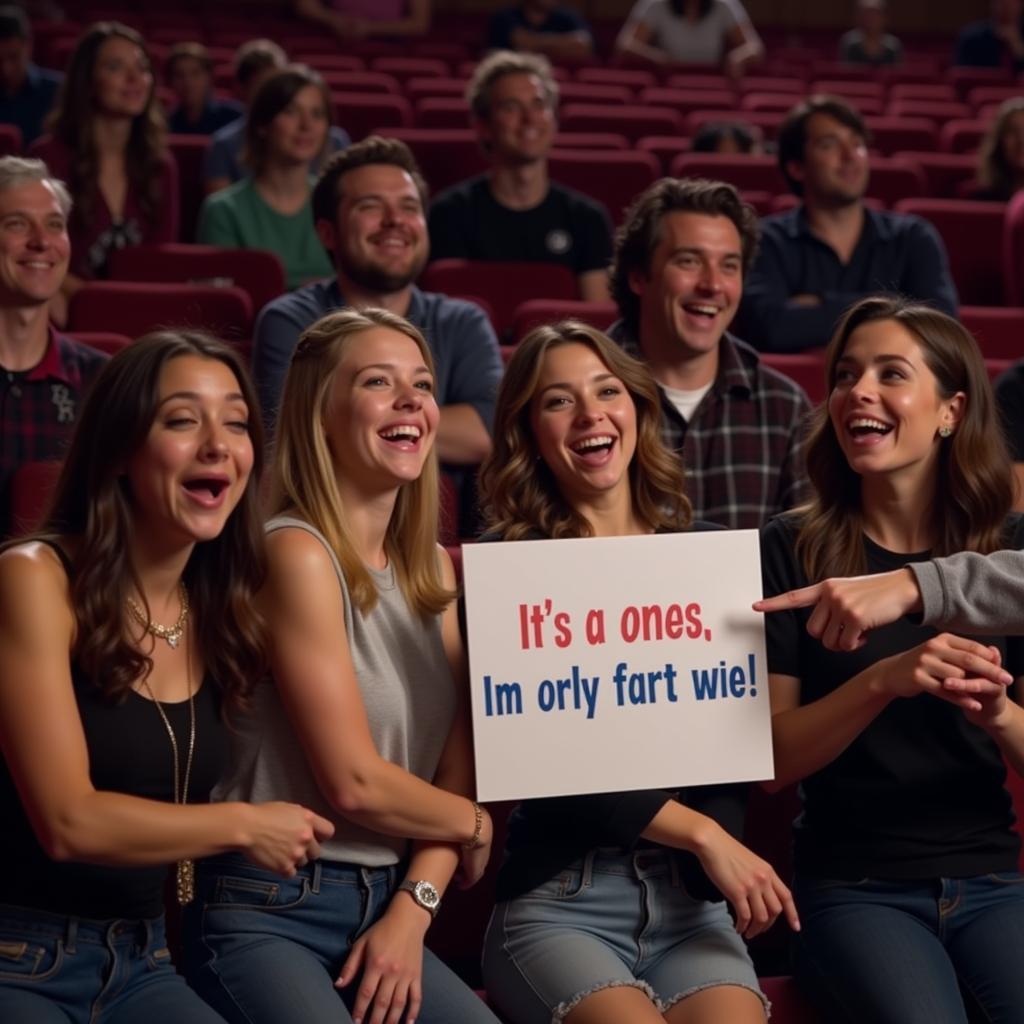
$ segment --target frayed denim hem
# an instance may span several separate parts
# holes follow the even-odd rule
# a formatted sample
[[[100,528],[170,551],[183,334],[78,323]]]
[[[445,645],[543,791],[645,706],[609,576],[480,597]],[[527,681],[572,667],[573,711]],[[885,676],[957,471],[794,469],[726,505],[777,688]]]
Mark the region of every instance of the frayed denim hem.
[[[655,992],[646,982],[639,980],[626,980],[614,979],[597,985],[572,997],[556,1006],[552,1014],[551,1024],[561,1024],[565,1017],[571,1012],[586,998],[596,993],[612,987],[634,987],[645,993],[651,999],[653,1006],[658,1006],[659,1001]]]
[[[706,982],[679,993],[667,1000],[655,1000],[660,1013],[665,1013],[680,1001],[698,992],[717,987],[728,986],[740,988],[753,992],[760,1000],[765,1010],[766,1019],[771,1020],[771,1003],[760,989],[735,980],[723,980]]]

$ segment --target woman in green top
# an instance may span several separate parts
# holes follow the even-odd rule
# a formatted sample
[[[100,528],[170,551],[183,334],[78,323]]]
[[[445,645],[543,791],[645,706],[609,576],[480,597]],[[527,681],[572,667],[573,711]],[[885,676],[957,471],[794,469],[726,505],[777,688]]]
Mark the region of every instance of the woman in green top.
[[[198,242],[229,247],[268,249],[278,254],[285,268],[289,289],[295,288],[313,279],[331,276],[333,269],[314,228],[310,205],[312,186],[309,166],[318,166],[326,151],[331,118],[331,98],[320,76],[302,65],[293,65],[270,76],[258,90],[248,113],[244,157],[250,172],[244,179],[206,198],[200,215]]]

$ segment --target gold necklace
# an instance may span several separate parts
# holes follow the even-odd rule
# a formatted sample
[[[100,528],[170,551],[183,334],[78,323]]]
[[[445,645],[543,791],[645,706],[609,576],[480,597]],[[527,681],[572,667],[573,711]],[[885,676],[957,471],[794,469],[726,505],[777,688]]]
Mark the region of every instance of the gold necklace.
[[[126,597],[127,607],[136,620],[153,636],[165,640],[171,648],[177,648],[183,634],[189,613],[188,593],[183,580],[179,582],[180,612],[175,623],[170,627],[155,623],[144,612],[131,596]]]
[[[173,792],[174,803],[183,805],[187,803],[187,799],[195,746],[196,726],[194,703],[194,694],[191,679],[191,670],[187,669],[189,700],[190,734],[184,777],[181,781],[179,801],[180,763],[178,745],[173,729],[160,701],[156,698],[147,679],[143,677],[142,684],[159,713],[169,737],[172,748],[174,777]],[[194,861],[189,858],[183,858],[176,863],[176,894],[178,903],[183,906],[188,904],[194,899]]]

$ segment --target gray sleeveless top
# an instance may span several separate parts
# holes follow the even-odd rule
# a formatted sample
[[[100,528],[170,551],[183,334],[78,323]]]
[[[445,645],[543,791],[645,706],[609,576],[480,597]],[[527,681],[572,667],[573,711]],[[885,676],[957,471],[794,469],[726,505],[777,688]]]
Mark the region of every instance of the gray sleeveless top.
[[[353,607],[340,565],[322,534],[303,520],[281,516],[266,523],[267,533],[284,528],[301,528],[318,539],[330,555],[344,599],[344,621],[353,664],[374,743],[383,758],[428,781],[432,779],[454,717],[456,701],[454,683],[441,638],[440,617],[423,620],[408,605],[391,569],[370,570],[380,596],[374,609],[365,616]],[[213,799],[255,802],[283,800],[299,803],[333,821],[336,830],[333,839],[321,845],[324,859],[373,867],[395,864],[407,854],[408,840],[375,833],[341,817],[324,799],[272,679],[266,679],[255,690],[251,714],[238,717],[227,774],[214,791]]]

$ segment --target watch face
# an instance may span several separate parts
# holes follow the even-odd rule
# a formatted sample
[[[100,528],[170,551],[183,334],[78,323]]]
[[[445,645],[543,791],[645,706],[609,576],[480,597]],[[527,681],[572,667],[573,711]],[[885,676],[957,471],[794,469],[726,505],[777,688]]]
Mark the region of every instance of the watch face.
[[[439,906],[440,898],[437,889],[430,882],[420,881],[415,884],[414,894],[418,902],[429,909],[434,909]]]

